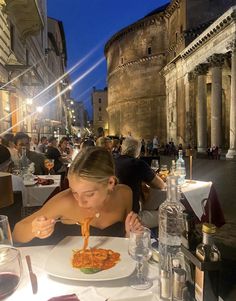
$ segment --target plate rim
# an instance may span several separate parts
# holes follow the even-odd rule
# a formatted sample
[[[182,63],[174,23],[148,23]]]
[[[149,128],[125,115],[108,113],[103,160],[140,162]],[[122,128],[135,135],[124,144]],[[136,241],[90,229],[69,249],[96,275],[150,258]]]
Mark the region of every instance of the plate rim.
[[[112,277],[109,274],[107,277],[99,278],[86,278],[74,277],[73,275],[69,277],[54,272],[47,268],[47,264],[50,260],[51,256],[55,251],[55,249],[68,240],[68,244],[71,240],[78,238],[82,238],[82,236],[68,236],[63,239],[51,249],[49,255],[48,255],[44,265],[44,269],[47,274],[54,277],[66,280],[80,281],[85,282],[94,282],[109,281],[116,280],[128,277],[134,272],[136,266],[136,262],[130,258],[131,260],[130,270],[126,269],[127,273],[110,278]],[[90,239],[107,239],[111,238],[112,239],[119,240],[128,241],[128,238],[124,237],[101,236],[90,236]],[[126,252],[121,250],[122,251],[116,251],[122,254],[126,254]],[[71,251],[72,253],[73,248],[72,246]],[[128,255],[128,251],[127,249],[127,253]],[[85,274],[83,275],[87,275],[89,274]],[[66,246],[66,243],[65,245],[62,246]]]

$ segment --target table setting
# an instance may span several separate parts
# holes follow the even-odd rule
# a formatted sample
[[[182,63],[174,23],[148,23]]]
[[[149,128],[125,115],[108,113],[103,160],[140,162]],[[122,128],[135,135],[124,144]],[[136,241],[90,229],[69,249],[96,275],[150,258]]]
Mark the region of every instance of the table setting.
[[[158,290],[158,264],[148,263],[152,253],[150,232],[148,228],[140,236],[140,233],[133,235],[129,238],[107,237],[95,237],[91,236],[89,240],[89,249],[94,250],[105,249],[119,253],[120,257],[116,264],[110,268],[105,268],[95,273],[83,273],[80,269],[72,267],[72,262],[73,254],[83,246],[83,237],[79,236],[68,236],[56,245],[21,247],[15,248],[9,240],[9,244],[0,244],[0,280],[1,274],[14,276],[17,281],[11,281],[13,287],[5,286],[0,281],[0,295],[11,301],[25,299],[29,300],[52,301],[76,301],[74,300],[87,301],[91,300],[98,301],[135,301],[133,300],[152,301],[159,300],[157,296]],[[3,256],[4,253],[14,253],[14,256]]]
[[[40,175],[35,177],[29,181],[24,180],[24,184],[26,189],[26,195],[24,199],[23,200],[23,207],[25,207],[42,206],[43,204],[57,188],[58,192],[59,192],[60,187],[61,175],[50,175],[50,177],[47,175]]]

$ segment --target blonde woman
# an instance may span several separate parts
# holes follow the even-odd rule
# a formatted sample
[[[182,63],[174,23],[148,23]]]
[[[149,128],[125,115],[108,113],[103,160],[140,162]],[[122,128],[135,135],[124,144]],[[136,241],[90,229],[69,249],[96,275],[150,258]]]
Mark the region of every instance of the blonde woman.
[[[132,190],[126,185],[117,184],[117,180],[114,174],[114,163],[111,154],[103,148],[98,147],[84,148],[77,156],[71,164],[68,175],[70,189],[61,192],[48,201],[40,210],[16,224],[13,233],[13,238],[15,242],[26,243],[31,241],[35,238],[44,239],[51,238],[50,243],[55,243],[66,235],[79,235],[80,231],[78,225],[74,225],[77,220],[81,224],[85,218],[94,217],[91,222],[91,235],[128,236],[131,228],[134,229],[141,227],[137,214],[132,212]],[[61,219],[62,223],[56,223],[57,219]]]

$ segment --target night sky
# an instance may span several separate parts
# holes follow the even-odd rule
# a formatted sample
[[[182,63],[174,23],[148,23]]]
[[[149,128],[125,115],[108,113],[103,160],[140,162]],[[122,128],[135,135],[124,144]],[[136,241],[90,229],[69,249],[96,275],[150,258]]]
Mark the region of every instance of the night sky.
[[[170,1],[166,0],[48,0],[48,16],[59,20],[63,22],[65,33],[67,46],[68,62],[67,70],[70,68],[87,54],[95,49],[93,53],[71,76],[72,81],[80,76],[97,62],[100,58],[104,57],[104,46],[111,36],[123,28],[131,24],[140,19],[156,8]],[[94,70],[77,84],[73,89],[72,96],[77,100],[83,101],[91,117],[92,110],[91,105],[91,90],[94,85],[98,89],[103,89],[106,85],[106,59]]]

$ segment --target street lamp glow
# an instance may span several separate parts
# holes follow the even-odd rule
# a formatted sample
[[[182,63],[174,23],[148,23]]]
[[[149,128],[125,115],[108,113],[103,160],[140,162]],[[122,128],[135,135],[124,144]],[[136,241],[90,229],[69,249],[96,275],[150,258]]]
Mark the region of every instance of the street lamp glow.
[[[33,99],[31,98],[26,98],[26,101],[27,105],[32,105],[33,101]]]
[[[40,113],[43,111],[43,107],[42,106],[38,106],[36,109],[37,112]]]
[[[69,85],[68,88],[70,90],[72,90],[72,85]]]
[[[73,106],[74,102],[75,101],[70,101],[70,105],[71,103]]]

